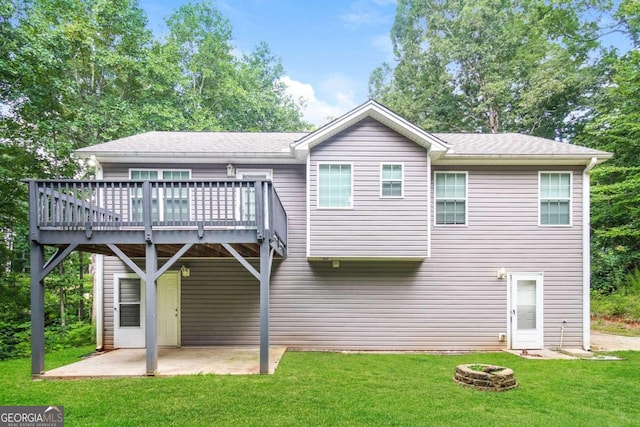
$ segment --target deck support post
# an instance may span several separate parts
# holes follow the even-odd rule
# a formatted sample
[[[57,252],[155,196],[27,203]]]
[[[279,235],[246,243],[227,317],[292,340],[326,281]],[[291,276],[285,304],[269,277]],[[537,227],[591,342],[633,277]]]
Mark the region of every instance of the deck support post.
[[[146,373],[149,377],[155,375],[157,371],[158,356],[157,335],[157,289],[156,282],[157,260],[157,251],[154,242],[146,242],[146,264],[145,279],[146,301],[145,307],[146,361]]]
[[[31,343],[32,377],[37,378],[44,373],[45,336],[44,331],[44,279],[43,275],[44,263],[44,247],[36,242],[31,241],[30,258],[31,296]]]
[[[260,243],[260,374],[269,374],[269,294],[271,267],[271,254],[269,240],[265,239]]]

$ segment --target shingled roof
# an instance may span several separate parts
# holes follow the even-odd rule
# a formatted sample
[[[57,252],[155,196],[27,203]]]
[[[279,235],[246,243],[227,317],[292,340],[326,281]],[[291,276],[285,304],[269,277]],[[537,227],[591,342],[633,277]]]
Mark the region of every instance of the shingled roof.
[[[231,156],[238,154],[247,156],[274,155],[285,157],[292,156],[291,145],[310,134],[297,132],[161,132],[155,131],[127,137],[80,149],[76,151],[81,157],[109,155],[114,156],[120,154],[127,157],[134,155],[157,155],[178,153],[182,156],[203,156],[208,157]],[[603,158],[611,157],[610,153],[571,144],[528,135],[514,133],[492,134],[466,133],[436,133],[432,135],[451,146],[445,158],[495,156],[593,156]]]
[[[256,164],[269,161],[289,163],[294,162],[305,162],[310,149],[366,118],[371,118],[387,126],[416,143],[430,150],[434,161],[443,163],[506,162],[522,164],[534,162],[542,164],[547,161],[560,162],[568,164],[582,164],[590,162],[594,157],[601,161],[611,157],[610,153],[571,144],[518,133],[483,134],[475,133],[428,133],[373,100],[370,100],[313,132],[148,132],[76,150],[77,155],[86,158],[93,156],[107,162],[126,162],[130,161],[152,163],[178,160],[194,162],[213,162],[242,161]]]
[[[610,157],[609,153],[581,146],[523,134],[513,133],[482,134],[476,133],[434,133],[433,135],[444,141],[452,147],[448,155],[494,156],[499,155],[511,156],[526,155],[588,155],[600,157]]]
[[[99,154],[108,152],[113,153],[117,152],[128,153],[136,152],[145,153],[174,152],[211,154],[216,153],[279,153],[283,152],[290,153],[290,145],[309,133],[279,132],[170,132],[152,131],[115,140],[79,149],[77,153]]]

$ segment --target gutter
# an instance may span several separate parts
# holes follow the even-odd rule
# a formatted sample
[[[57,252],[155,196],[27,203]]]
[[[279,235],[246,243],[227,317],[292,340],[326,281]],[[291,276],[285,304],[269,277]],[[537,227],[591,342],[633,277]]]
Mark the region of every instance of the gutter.
[[[590,231],[591,227],[590,220],[590,172],[598,162],[598,157],[592,157],[583,172],[582,181],[582,222],[583,274],[583,348],[587,351],[591,351],[590,342],[590,276],[591,272],[590,253]]]
[[[154,153],[139,151],[126,152],[108,151],[78,151],[74,154],[82,159],[94,158],[103,163],[166,163],[170,162],[179,163],[190,163],[197,164],[202,163],[211,164],[242,163],[253,164],[273,162],[274,163],[300,163],[292,154],[289,150],[281,152],[268,152],[236,153],[219,152],[221,153],[199,152],[152,152]]]

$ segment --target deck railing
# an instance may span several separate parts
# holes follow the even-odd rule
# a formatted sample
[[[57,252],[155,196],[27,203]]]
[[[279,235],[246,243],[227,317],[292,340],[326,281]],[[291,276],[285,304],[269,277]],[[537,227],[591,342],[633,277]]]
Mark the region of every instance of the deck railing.
[[[31,226],[43,230],[124,230],[145,227],[169,229],[187,229],[192,228],[207,229],[256,229],[260,237],[276,238],[286,246],[287,232],[287,215],[270,180],[163,181],[123,181],[29,180]]]

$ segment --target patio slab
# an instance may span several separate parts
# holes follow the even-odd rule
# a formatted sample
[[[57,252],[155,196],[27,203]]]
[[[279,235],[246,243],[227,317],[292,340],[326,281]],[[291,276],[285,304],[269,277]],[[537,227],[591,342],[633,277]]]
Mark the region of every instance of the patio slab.
[[[160,348],[158,352],[158,361],[157,376],[195,375],[202,374],[238,375],[259,374],[259,348],[251,346],[214,346],[209,347]],[[107,378],[146,376],[146,349],[119,349],[99,354],[93,355],[77,362],[47,371],[41,378],[46,379]],[[269,374],[274,373],[281,358],[286,350],[284,346],[270,346]]]
[[[576,359],[577,357],[572,355],[548,349],[530,350],[516,350],[506,349],[502,351],[504,351],[515,355],[521,357],[528,359]]]

